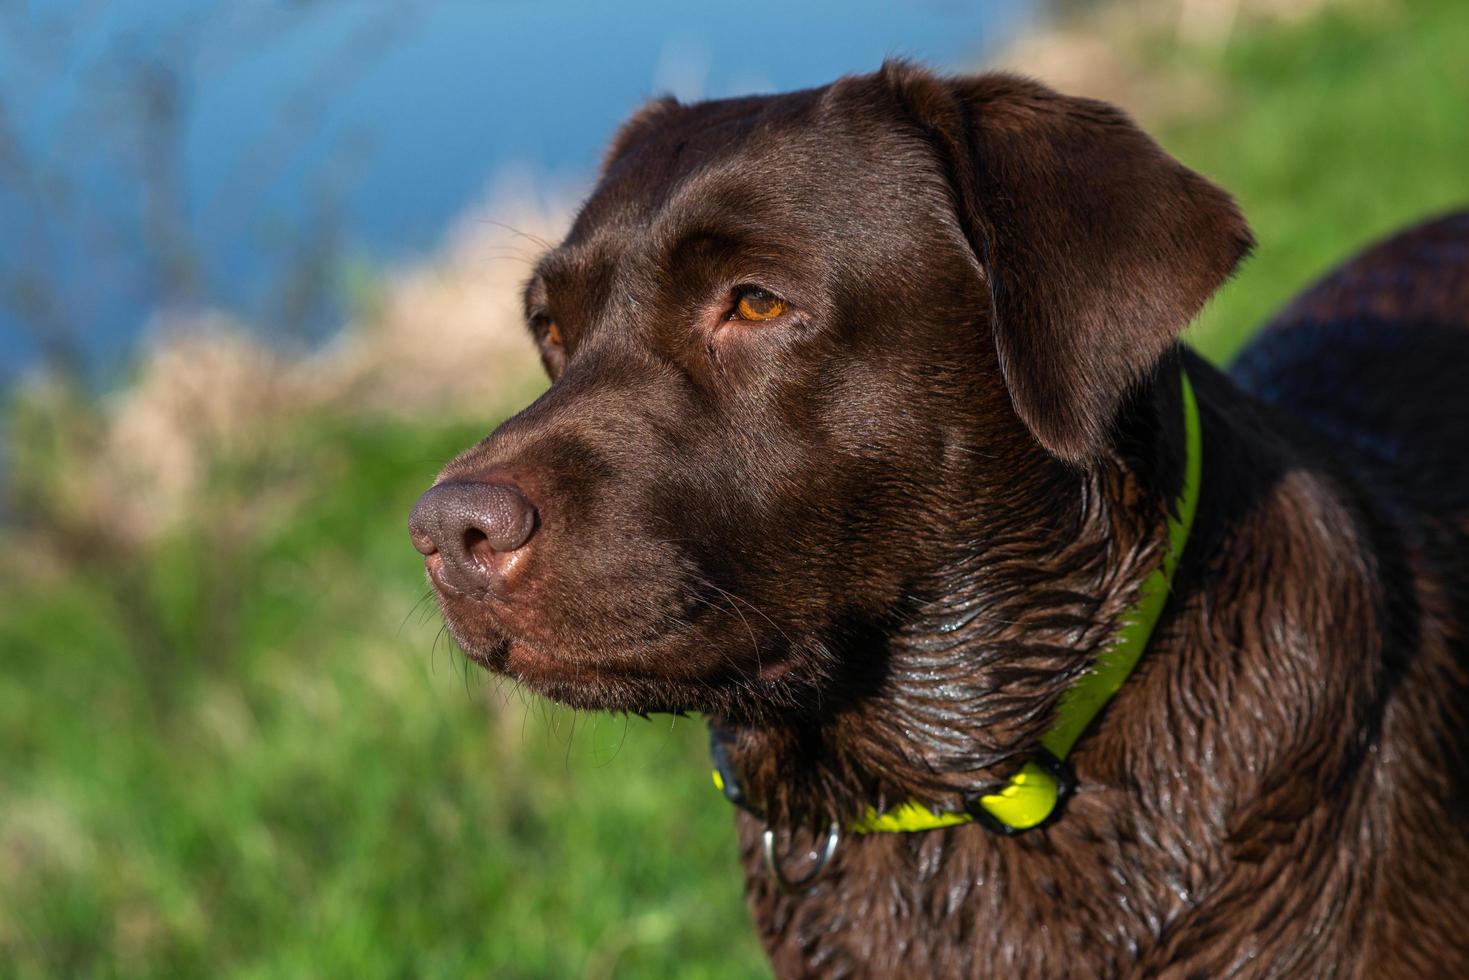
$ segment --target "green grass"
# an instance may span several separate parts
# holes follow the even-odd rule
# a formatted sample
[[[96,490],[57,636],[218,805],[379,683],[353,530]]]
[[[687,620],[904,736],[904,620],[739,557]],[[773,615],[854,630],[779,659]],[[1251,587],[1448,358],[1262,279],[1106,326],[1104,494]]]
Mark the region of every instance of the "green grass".
[[[0,974],[20,976],[752,976],[765,972],[742,906],[729,808],[709,787],[700,722],[644,722],[556,712],[472,671],[441,641],[403,525],[410,502],[444,460],[490,426],[396,426],[321,416],[303,419],[267,456],[222,461],[209,490],[229,505],[264,487],[288,489],[246,533],[193,525],[140,552],[102,551],[35,567],[11,532],[0,544]],[[1223,50],[1148,50],[1160,78],[1182,68],[1207,73],[1218,93],[1212,110],[1164,126],[1164,145],[1238,194],[1261,242],[1256,257],[1202,318],[1195,341],[1215,357],[1228,356],[1271,309],[1348,252],[1399,225],[1469,199],[1469,6],[1443,0],[1388,15],[1329,15],[1295,27],[1243,27]],[[67,462],[16,406],[9,410],[14,479],[38,479]]]
[[[1162,127],[1161,140],[1176,155],[1234,193],[1257,234],[1258,248],[1236,279],[1209,305],[1190,335],[1203,352],[1223,360],[1238,351],[1258,325],[1308,283],[1363,246],[1406,225],[1469,203],[1469,5],[1455,0],[1416,0],[1355,14],[1328,8],[1326,14],[1298,25],[1242,31],[1220,52],[1175,49],[1152,53],[1164,76],[1185,66],[1205,72],[1219,98],[1213,111],[1189,114]]]

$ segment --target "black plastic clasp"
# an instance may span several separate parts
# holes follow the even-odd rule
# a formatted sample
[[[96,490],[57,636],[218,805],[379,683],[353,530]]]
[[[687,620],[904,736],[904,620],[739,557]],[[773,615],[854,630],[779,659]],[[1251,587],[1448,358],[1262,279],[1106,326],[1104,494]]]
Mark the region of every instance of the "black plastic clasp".
[[[728,746],[733,740],[733,735],[724,728],[711,724],[709,730],[709,750],[712,764],[720,776],[723,795],[732,803],[760,819],[764,818],[763,811],[752,804],[746,796],[741,782],[729,757]]]

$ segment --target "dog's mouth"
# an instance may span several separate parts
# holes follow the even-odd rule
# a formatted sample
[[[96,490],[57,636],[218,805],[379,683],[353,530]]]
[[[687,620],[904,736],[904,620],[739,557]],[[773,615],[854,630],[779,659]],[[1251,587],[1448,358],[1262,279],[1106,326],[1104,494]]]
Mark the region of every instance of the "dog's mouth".
[[[562,650],[550,650],[526,641],[503,639],[489,647],[467,652],[468,659],[489,671],[509,677],[526,688],[559,703],[581,710],[640,713],[678,713],[720,710],[726,699],[717,696],[722,689],[737,690],[741,686],[731,677],[679,677],[651,669],[647,662],[657,655],[645,648],[628,654],[585,656]]]
[[[545,626],[549,617],[496,598],[493,594],[472,597],[439,591],[439,601],[448,631],[470,661],[490,672],[508,677],[532,691],[574,708],[648,713],[725,711],[734,695],[755,685],[777,686],[786,682],[795,662],[789,651],[735,622],[739,642],[717,611],[705,605],[677,615],[658,616],[643,624],[593,628],[558,622],[555,629]]]

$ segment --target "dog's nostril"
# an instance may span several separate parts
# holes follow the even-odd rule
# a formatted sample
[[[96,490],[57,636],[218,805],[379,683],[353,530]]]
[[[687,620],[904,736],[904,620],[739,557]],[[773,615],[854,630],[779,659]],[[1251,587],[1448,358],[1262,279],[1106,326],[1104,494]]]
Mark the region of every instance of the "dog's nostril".
[[[479,557],[488,557],[490,552],[507,552],[514,551],[524,546],[534,533],[537,515],[535,509],[515,484],[482,484],[483,489],[475,491],[476,500],[472,517],[465,530],[464,547]],[[474,550],[481,546],[485,551]]]
[[[491,546],[487,534],[478,528],[471,527],[464,534],[464,546],[466,553],[481,563],[486,564],[493,560],[495,549]]]

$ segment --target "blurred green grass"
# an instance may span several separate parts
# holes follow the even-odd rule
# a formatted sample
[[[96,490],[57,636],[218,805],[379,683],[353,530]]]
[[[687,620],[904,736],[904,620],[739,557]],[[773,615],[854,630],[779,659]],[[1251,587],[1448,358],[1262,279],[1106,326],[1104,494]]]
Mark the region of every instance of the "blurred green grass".
[[[410,502],[443,462],[493,424],[401,424],[315,411],[258,454],[217,459],[208,489],[225,503],[253,496],[262,480],[290,483],[285,501],[240,532],[197,520],[140,549],[119,549],[49,526],[0,539],[0,974],[19,976],[752,976],[766,972],[743,909],[729,808],[709,787],[701,722],[571,716],[469,670],[444,641],[403,528]],[[1151,43],[1138,52],[1162,85],[1177,72],[1203,74],[1211,88],[1207,106],[1156,127],[1166,147],[1237,194],[1261,241],[1256,257],[1205,313],[1191,336],[1212,357],[1228,357],[1266,315],[1313,277],[1379,234],[1469,199],[1469,7],[1455,0],[1332,11],[1290,26],[1241,23],[1224,46]],[[5,412],[11,481],[24,480],[30,499],[73,465],[53,430],[65,420],[37,419],[22,397]],[[31,549],[55,539],[54,555],[37,561]]]
[[[1190,333],[1190,341],[1215,359],[1226,360],[1243,346],[1253,329],[1310,282],[1360,248],[1407,225],[1469,203],[1469,5],[1454,0],[1329,5],[1322,14],[1297,24],[1242,29],[1224,48],[1179,47],[1145,52],[1161,79],[1186,71],[1204,73],[1218,97],[1211,109],[1174,118],[1160,128],[1161,141],[1174,154],[1234,193],[1257,234],[1258,248],[1236,278],[1207,307]]]

